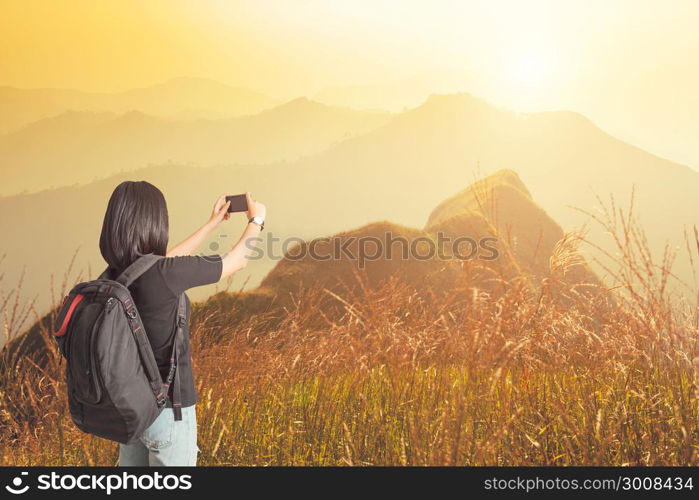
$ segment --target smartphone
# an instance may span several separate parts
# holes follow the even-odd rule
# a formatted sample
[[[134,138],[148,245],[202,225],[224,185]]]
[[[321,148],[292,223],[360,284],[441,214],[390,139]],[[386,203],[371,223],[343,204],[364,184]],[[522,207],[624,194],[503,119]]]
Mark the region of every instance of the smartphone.
[[[245,193],[244,194],[236,195],[226,196],[226,201],[231,203],[228,209],[228,213],[235,212],[246,212],[248,209],[248,207]]]

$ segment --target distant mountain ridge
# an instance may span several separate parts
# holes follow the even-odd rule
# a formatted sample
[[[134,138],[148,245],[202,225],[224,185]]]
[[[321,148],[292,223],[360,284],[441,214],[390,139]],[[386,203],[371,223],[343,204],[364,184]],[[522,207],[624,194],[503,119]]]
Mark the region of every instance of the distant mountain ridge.
[[[42,88],[28,89],[0,86],[0,134],[16,130],[35,121],[71,110],[84,111],[109,111],[117,113],[124,113],[135,110],[145,113],[168,117],[186,117],[189,111],[199,118],[205,115],[212,117],[229,117],[255,114],[278,104],[277,100],[248,89],[226,85],[215,81],[201,78],[180,77],[156,85],[119,92],[88,92],[75,90]]]
[[[5,175],[0,194],[12,194],[27,189],[34,191],[51,187],[86,182],[143,166],[169,162],[190,163],[204,166],[244,164],[265,164],[284,161],[289,162],[318,152],[344,139],[370,131],[386,123],[392,115],[381,112],[363,112],[327,106],[304,98],[299,98],[255,115],[222,119],[177,120],[146,114],[140,111],[129,111],[125,113],[72,111],[40,120],[17,131],[0,137],[0,159]]]
[[[612,193],[617,207],[628,209],[631,191],[635,188],[634,211],[640,218],[653,252],[660,253],[667,242],[684,249],[683,230],[694,226],[699,208],[699,174],[687,167],[667,161],[608,135],[577,112],[553,112],[520,114],[497,108],[471,95],[434,96],[419,107],[391,117],[383,126],[338,142],[318,153],[294,161],[257,165],[220,166],[203,168],[174,161],[118,174],[89,184],[0,199],[0,233],[13,236],[3,240],[0,251],[7,254],[4,287],[14,286],[24,265],[28,266],[25,287],[31,295],[45,291],[51,274],[61,275],[77,247],[82,247],[80,265],[101,266],[96,241],[108,197],[117,182],[128,179],[146,179],[162,189],[169,204],[173,240],[184,236],[202,222],[217,194],[249,190],[268,205],[270,217],[267,228],[277,236],[310,239],[362,226],[380,217],[405,227],[424,228],[429,213],[460,187],[501,169],[515,170],[532,198],[566,232],[583,225],[589,218],[572,206],[594,212],[599,204],[595,194],[607,201]],[[249,267],[250,287],[258,284],[273,264],[265,259]],[[596,224],[589,225],[588,240],[605,248],[610,239]],[[692,272],[679,256],[675,273],[692,283]],[[52,259],[46,260],[46,241],[51,243]],[[237,231],[232,221],[224,231]],[[198,298],[214,290],[197,291]]]
[[[419,106],[431,93],[432,85],[418,78],[389,83],[362,85],[343,85],[326,87],[315,94],[314,98],[321,102],[333,105],[350,107],[354,109],[375,110],[386,110],[396,112],[403,111],[407,108]]]
[[[469,94],[432,95],[423,105],[400,114],[384,127],[341,143],[309,160],[306,164],[319,169],[321,165],[333,165],[335,172],[352,171],[352,178],[344,178],[345,189],[356,192],[362,189],[361,183],[352,181],[369,175],[377,185],[409,187],[396,193],[394,209],[386,215],[401,224],[414,224],[413,220],[429,201],[436,203],[449,191],[455,182],[490,174],[500,169],[516,170],[535,198],[564,228],[579,227],[588,217],[576,209],[594,211],[599,204],[597,196],[608,202],[612,193],[618,206],[629,206],[632,189],[635,191],[634,212],[641,218],[652,242],[663,245],[665,241],[680,238],[684,228],[694,225],[699,202],[695,194],[699,188],[699,172],[656,156],[607,134],[584,116],[574,112],[517,113],[498,108]],[[601,230],[593,239],[602,237]]]

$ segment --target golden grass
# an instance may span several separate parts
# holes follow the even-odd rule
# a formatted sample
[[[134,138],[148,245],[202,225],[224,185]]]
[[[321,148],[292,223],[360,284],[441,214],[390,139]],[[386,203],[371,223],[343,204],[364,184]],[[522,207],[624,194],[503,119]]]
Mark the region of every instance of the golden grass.
[[[698,306],[681,298],[671,289],[670,256],[656,266],[647,252],[642,234],[626,215],[614,208],[599,217],[618,245],[618,252],[607,252],[600,264],[608,267],[612,291],[589,290],[599,285],[568,284],[567,276],[581,262],[572,247],[580,238],[568,237],[554,251],[549,274],[537,290],[517,279],[507,283],[502,294],[491,295],[474,288],[447,295],[412,289],[395,279],[377,288],[356,287],[345,292],[307,289],[282,312],[274,311],[245,318],[231,309],[236,300],[212,300],[196,306],[192,326],[192,344],[199,395],[198,414],[201,465],[699,465]],[[118,456],[116,444],[79,433],[74,427],[67,412],[60,361],[49,337],[50,363],[41,369],[27,359],[17,360],[0,375],[0,463],[8,465],[112,465]]]

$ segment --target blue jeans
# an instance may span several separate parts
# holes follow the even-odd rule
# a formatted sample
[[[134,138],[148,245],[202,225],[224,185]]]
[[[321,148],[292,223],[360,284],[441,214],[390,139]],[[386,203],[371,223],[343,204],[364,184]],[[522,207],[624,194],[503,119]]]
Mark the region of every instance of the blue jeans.
[[[198,449],[197,444],[197,431],[195,406],[182,408],[182,421],[175,421],[172,408],[164,408],[158,417],[139,439],[128,445],[120,444],[119,466],[196,466]]]

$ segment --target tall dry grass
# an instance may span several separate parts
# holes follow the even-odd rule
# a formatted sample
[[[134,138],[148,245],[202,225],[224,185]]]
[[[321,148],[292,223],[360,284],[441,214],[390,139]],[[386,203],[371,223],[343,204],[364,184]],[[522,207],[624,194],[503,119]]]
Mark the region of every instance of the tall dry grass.
[[[492,465],[697,465],[699,461],[698,334],[697,303],[682,297],[697,296],[668,285],[673,281],[670,253],[656,264],[629,212],[612,207],[595,217],[609,230],[616,250],[599,249],[600,265],[607,269],[609,289],[572,280],[579,258],[580,235],[568,235],[553,252],[549,274],[535,290],[523,280],[507,283],[496,297],[475,288],[445,296],[411,288],[395,279],[376,289],[359,286],[342,290],[308,290],[288,303],[284,310],[246,316],[233,309],[242,302],[227,294],[196,306],[192,324],[192,344],[199,397],[198,406],[200,465],[422,465],[433,464]],[[117,445],[78,432],[67,413],[60,361],[47,331],[42,332],[51,356],[42,368],[23,358],[4,365],[0,379],[1,463],[24,465],[115,464]]]

